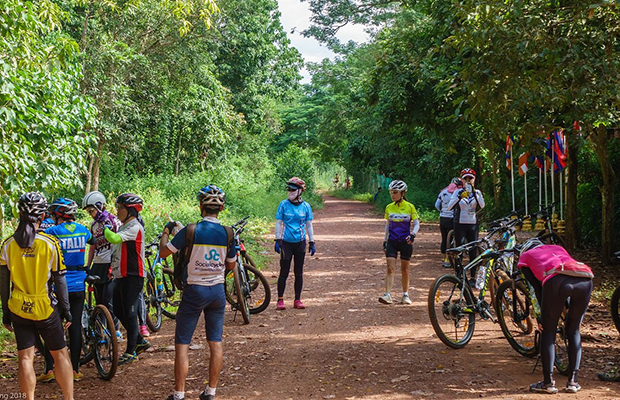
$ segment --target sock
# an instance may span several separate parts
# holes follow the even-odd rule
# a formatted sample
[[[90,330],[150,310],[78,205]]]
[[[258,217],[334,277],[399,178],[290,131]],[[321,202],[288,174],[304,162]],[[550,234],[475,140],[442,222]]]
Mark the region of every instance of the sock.
[[[173,395],[175,400],[184,400],[184,391],[174,391]]]
[[[403,292],[403,296],[407,296],[410,294],[407,292]]]
[[[209,386],[208,385],[205,389],[205,394],[210,395],[211,395],[215,396],[216,392],[216,388],[213,388]]]

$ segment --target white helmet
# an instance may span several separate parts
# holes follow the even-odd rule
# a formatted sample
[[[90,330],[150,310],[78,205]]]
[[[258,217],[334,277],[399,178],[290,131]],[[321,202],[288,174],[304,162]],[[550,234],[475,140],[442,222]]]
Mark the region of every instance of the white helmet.
[[[394,190],[399,191],[406,192],[408,188],[406,183],[400,180],[394,180],[389,184],[389,188],[387,188],[391,191]]]
[[[531,250],[540,246],[542,246],[545,244],[537,237],[533,237],[529,239],[528,239],[522,244],[521,249],[521,254],[529,250]]]
[[[99,211],[103,211],[103,208],[106,203],[106,198],[101,192],[97,191],[91,191],[83,197],[82,206],[83,209],[89,206],[93,206],[99,210]]]

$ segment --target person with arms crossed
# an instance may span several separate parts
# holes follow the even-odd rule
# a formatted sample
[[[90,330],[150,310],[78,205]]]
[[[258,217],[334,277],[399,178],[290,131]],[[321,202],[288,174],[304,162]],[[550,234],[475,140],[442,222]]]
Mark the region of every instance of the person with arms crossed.
[[[34,400],[36,381],[34,362],[36,335],[40,334],[56,362],[55,376],[62,389],[65,400],[73,400],[73,381],[71,361],[66,346],[61,318],[66,321],[64,328],[71,326],[72,317],[69,308],[69,299],[65,275],[65,268],[58,239],[44,233],[37,233],[47,207],[47,201],[39,192],[30,192],[21,196],[18,202],[19,216],[19,224],[14,234],[5,241],[0,249],[0,295],[2,306],[4,327],[15,332],[18,352],[18,379],[20,387],[28,400]],[[51,280],[56,287],[56,295],[51,291]]]
[[[393,202],[387,205],[385,211],[385,219],[387,220],[385,228],[385,239],[383,243],[383,248],[386,256],[387,264],[387,270],[385,280],[385,293],[379,297],[379,302],[386,304],[392,304],[393,302],[390,292],[394,282],[394,277],[396,266],[396,261],[399,251],[401,259],[402,293],[401,303],[407,305],[411,304],[409,293],[409,271],[410,261],[413,251],[413,242],[419,230],[419,217],[414,205],[408,202],[405,198],[405,194],[408,188],[405,182],[399,180],[395,180],[390,183],[388,188]]]
[[[225,280],[225,270],[233,269],[237,260],[236,249],[232,242],[233,237],[231,228],[222,226],[217,218],[225,203],[225,192],[215,185],[207,185],[200,190],[197,196],[203,220],[196,224],[191,224],[180,230],[171,241],[167,240],[176,227],[176,222],[169,222],[164,229],[160,242],[160,257],[165,258],[179,251],[186,251],[184,261],[188,265],[184,268],[182,280],[183,294],[176,316],[175,341],[175,361],[174,365],[175,377],[174,393],[166,400],[183,400],[185,396],[185,387],[189,366],[189,347],[200,315],[204,313],[206,335],[210,351],[209,374],[208,386],[200,394],[200,400],[213,400],[215,395],[223,360],[222,336],[226,301],[224,284]],[[188,234],[191,239],[188,243]]]

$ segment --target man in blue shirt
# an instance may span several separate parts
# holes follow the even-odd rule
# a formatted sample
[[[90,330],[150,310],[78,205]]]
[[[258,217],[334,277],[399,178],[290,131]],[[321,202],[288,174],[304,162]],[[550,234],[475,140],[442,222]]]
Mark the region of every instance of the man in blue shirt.
[[[200,315],[204,312],[206,334],[210,352],[209,378],[208,385],[200,395],[200,400],[213,400],[223,362],[222,334],[226,302],[224,282],[226,269],[233,269],[237,259],[235,247],[229,239],[227,231],[216,218],[223,209],[225,202],[225,193],[215,185],[208,185],[200,190],[197,196],[203,220],[194,225],[189,225],[178,232],[171,242],[167,240],[177,225],[173,221],[165,226],[160,243],[160,257],[165,258],[171,254],[187,249],[192,251],[185,258],[187,264],[183,276],[184,291],[176,317],[175,342],[175,384],[174,393],[166,400],[184,400],[185,382],[189,367],[188,349]],[[193,232],[192,244],[186,243],[188,234]]]

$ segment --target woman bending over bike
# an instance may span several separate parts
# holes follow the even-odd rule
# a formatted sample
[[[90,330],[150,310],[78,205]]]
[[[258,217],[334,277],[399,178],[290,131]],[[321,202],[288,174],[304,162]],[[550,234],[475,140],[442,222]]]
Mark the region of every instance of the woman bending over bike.
[[[403,289],[401,302],[404,304],[412,304],[408,293],[409,289],[409,270],[410,260],[413,250],[413,242],[419,229],[419,219],[418,214],[414,205],[405,200],[405,194],[407,190],[407,186],[405,182],[399,180],[395,180],[390,183],[389,188],[390,195],[393,202],[387,205],[385,211],[385,219],[387,220],[385,228],[385,240],[383,244],[387,262],[387,271],[385,279],[385,292],[378,300],[384,304],[392,304],[393,302],[390,292],[394,282],[394,277],[396,266],[396,261],[399,251],[401,259],[402,291]]]
[[[439,225],[442,238],[440,247],[442,256],[442,267],[451,268],[451,265],[447,258],[446,254],[447,246],[448,246],[447,239],[449,231],[454,229],[454,211],[449,205],[453,193],[457,190],[463,187],[462,180],[455,176],[447,187],[442,190],[439,194],[434,207],[440,212],[440,225]]]
[[[306,246],[306,231],[308,236],[309,244],[308,250],[311,255],[315,255],[315,245],[312,224],[313,216],[310,204],[302,200],[301,194],[306,190],[305,182],[297,177],[293,177],[287,181],[288,198],[280,202],[276,214],[275,237],[274,250],[280,254],[280,271],[278,279],[278,297],[276,310],[285,310],[283,298],[287,279],[290,272],[291,263],[294,259],[295,293],[294,308],[304,309],[305,305],[301,301],[301,294],[303,286],[303,270]]]
[[[593,286],[592,280],[593,276],[591,269],[587,265],[575,261],[566,251],[563,247],[556,245],[544,245],[535,238],[525,242],[524,247],[529,249],[520,255],[518,266],[534,288],[541,305],[542,324],[541,352],[543,371],[543,381],[530,385],[530,391],[541,393],[557,393],[552,371],[555,355],[554,343],[558,321],[567,304],[568,308],[565,321],[565,333],[568,341],[569,377],[565,388],[566,392],[575,393],[581,389],[577,379],[581,356],[581,337],[579,329],[588,306]]]

